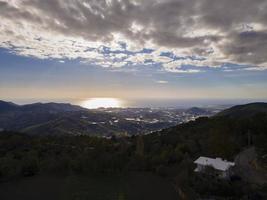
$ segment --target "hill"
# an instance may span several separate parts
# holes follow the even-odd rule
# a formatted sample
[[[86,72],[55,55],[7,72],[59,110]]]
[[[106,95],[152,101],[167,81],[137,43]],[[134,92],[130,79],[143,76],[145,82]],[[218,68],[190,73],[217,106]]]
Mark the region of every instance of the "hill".
[[[201,109],[195,108],[187,110],[179,109],[169,109],[133,108],[114,108],[89,110],[75,105],[58,103],[37,103],[20,106],[12,103],[2,101],[2,110],[0,109],[0,129],[24,132],[33,135],[79,135],[102,136],[110,136],[114,135],[119,136],[142,134],[150,133],[150,132],[173,126],[179,123],[194,119],[200,116],[213,114],[212,112]]]
[[[266,177],[267,165],[267,149],[266,145],[267,141],[267,114],[261,114],[261,108],[259,112],[255,112],[255,117],[249,118],[245,118],[241,115],[234,117],[223,115],[219,115],[215,117],[202,117],[192,121],[146,135],[118,138],[105,139],[97,137],[75,136],[63,134],[61,137],[57,137],[42,135],[37,135],[32,136],[7,132],[0,133],[0,180],[16,176],[32,176],[47,172],[73,174],[99,174],[103,173],[105,175],[117,173],[126,174],[134,171],[138,173],[145,171],[170,179],[182,199],[266,199],[266,185],[248,181],[241,176],[238,172],[238,166],[235,167],[237,180],[224,180],[195,173],[193,161],[200,156],[214,157],[220,157],[234,162],[237,155],[243,155],[244,151],[253,145],[257,159],[249,163],[250,167],[261,174],[263,179]],[[66,127],[70,125],[70,128],[84,125],[72,121],[69,117],[64,117],[63,121]],[[104,117],[109,117],[108,113],[102,113],[104,116],[94,115],[84,115],[83,119],[91,119],[100,120]],[[48,124],[61,128],[57,123],[62,124],[61,120],[57,119]],[[73,118],[77,118],[78,113],[73,113]],[[246,169],[247,174],[254,174],[248,169]],[[54,128],[48,131],[55,131],[60,130]]]
[[[18,105],[11,102],[1,101],[0,99],[0,112],[10,112],[15,111],[20,112],[18,111],[25,112],[60,112],[77,111],[81,111],[88,110],[79,106],[69,104],[65,103],[38,103],[22,105]]]
[[[267,103],[259,102],[257,103],[253,103],[242,105],[238,105],[225,110],[217,114],[217,116],[222,116],[242,118],[248,118],[253,116],[257,114],[266,114],[267,112]]]
[[[206,115],[211,113],[206,109],[195,107],[191,107],[193,108],[187,109],[187,111],[188,113],[196,115]]]
[[[79,111],[83,111],[88,110],[79,106],[63,103],[33,103],[35,104],[30,104],[18,107],[20,111],[39,112],[49,112],[53,113],[62,112],[70,112]]]
[[[19,106],[11,102],[7,102],[3,101],[0,100],[0,113],[3,112],[13,111],[17,109]]]
[[[24,105],[18,105],[8,102],[0,101],[0,128],[19,131],[27,127],[48,122],[48,121],[53,120],[61,116],[61,117],[66,115],[69,113],[81,111],[85,111],[87,109],[69,104],[53,103],[39,103]]]

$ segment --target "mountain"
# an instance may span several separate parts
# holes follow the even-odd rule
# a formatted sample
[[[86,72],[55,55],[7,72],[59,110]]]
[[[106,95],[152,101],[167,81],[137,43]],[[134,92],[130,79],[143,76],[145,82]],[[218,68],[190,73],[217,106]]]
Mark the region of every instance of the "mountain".
[[[42,123],[35,123],[30,126],[23,127],[20,131],[28,133],[34,135],[78,135],[101,136],[109,136],[113,135],[120,136],[143,134],[169,127],[178,124],[173,122],[168,122],[169,119],[161,118],[166,121],[153,121],[149,117],[142,120],[138,118],[129,118],[133,115],[131,112],[121,114],[119,113],[111,113],[107,112],[97,111],[87,110],[89,111],[68,112],[55,115],[50,115],[51,119]],[[144,111],[141,113],[145,115]]]
[[[95,135],[93,136],[130,135],[145,134],[166,128],[188,121],[193,120],[200,116],[210,116],[211,114],[203,109],[193,108],[188,110],[180,109],[170,109],[166,108],[162,109],[142,108],[112,108],[89,110],[75,105],[58,103],[37,103],[20,106],[9,102],[2,102],[2,111],[0,108],[0,129],[10,130],[24,132],[34,135],[62,135],[66,134],[73,135]]]
[[[225,116],[235,118],[247,118],[252,117],[257,114],[266,114],[267,112],[267,103],[259,102],[255,103],[253,103],[242,105],[238,105],[225,110],[217,114],[216,116]]]
[[[11,130],[16,130],[18,131],[30,126],[31,126],[47,122],[63,116],[68,115],[68,113],[82,111],[86,111],[87,109],[69,104],[53,103],[39,103],[24,105],[20,106],[9,102],[0,101],[0,128]]]
[[[7,102],[3,101],[0,100],[0,113],[3,112],[12,111],[16,110],[19,106],[11,102]]]
[[[88,110],[79,106],[63,103],[36,103],[34,104],[30,104],[22,106],[20,108],[21,111],[39,112],[70,112],[79,111],[83,111]]]
[[[147,162],[153,166],[158,162],[151,164],[151,162],[161,160],[168,164],[163,169],[162,173],[171,173],[171,163],[179,163],[175,170],[180,172],[176,175],[177,187],[183,194],[181,199],[243,199],[243,196],[254,193],[257,198],[250,199],[267,199],[266,189],[267,177],[267,118],[267,103],[253,103],[245,105],[235,106],[220,113],[213,117],[202,117],[195,120],[159,131],[154,134],[146,135],[142,144],[147,149],[144,154],[147,157],[152,159]],[[216,158],[220,157],[236,163],[234,170],[234,177],[238,177],[239,181],[235,180],[223,181],[194,172],[195,167],[192,163],[201,156]],[[257,184],[257,188],[252,189],[247,194],[246,188],[254,187]],[[196,196],[189,196],[195,192]],[[240,193],[233,192],[238,190]]]
[[[151,143],[168,143],[176,145],[176,143],[182,144],[182,149],[190,154],[195,158],[199,156],[218,157],[226,158],[232,160],[234,159],[235,155],[248,146],[253,145],[257,147],[257,149],[261,150],[264,156],[267,152],[266,144],[267,140],[266,129],[267,131],[267,103],[252,103],[250,104],[235,106],[225,110],[212,117],[201,117],[196,120],[174,126],[157,132],[157,134],[152,134],[148,136]]]
[[[65,103],[38,103],[23,105],[18,105],[11,102],[7,102],[3,101],[0,100],[0,112],[18,111],[27,112],[61,112],[80,111],[88,110],[79,106],[69,104]]]
[[[195,107],[191,107],[193,108],[187,109],[187,113],[189,113],[195,115],[206,115],[211,113],[207,110],[202,108]]]
[[[123,117],[131,116],[131,120],[127,120],[120,116],[109,112],[87,111],[70,112],[46,123],[35,125],[26,129],[31,135],[8,132],[0,134],[0,179],[17,176],[32,176],[51,172],[56,173],[68,172],[72,175],[81,174],[84,178],[87,173],[108,175],[120,172],[138,173],[141,178],[144,171],[166,177],[160,180],[170,180],[175,189],[179,193],[180,199],[267,199],[266,187],[267,179],[267,133],[267,113],[263,112],[266,105],[257,103],[229,108],[226,115],[222,112],[215,117],[200,117],[194,120],[148,134],[129,137],[107,139],[83,136],[77,137],[73,133],[88,133],[89,128],[93,133],[102,134],[107,131],[131,130],[136,131],[147,128],[138,113],[149,113],[153,110],[135,109],[122,109]],[[234,174],[230,180],[223,180],[214,175],[195,173],[194,161],[201,156],[215,158],[220,157],[236,163],[233,169]],[[49,132],[53,135],[60,133],[62,137],[45,136],[45,132]],[[252,109],[255,116],[248,119],[243,116],[250,113]],[[133,117],[139,117],[137,122],[133,121]],[[121,111],[114,110],[117,114]],[[143,181],[134,182],[138,184]],[[172,113],[168,110],[167,114]]]

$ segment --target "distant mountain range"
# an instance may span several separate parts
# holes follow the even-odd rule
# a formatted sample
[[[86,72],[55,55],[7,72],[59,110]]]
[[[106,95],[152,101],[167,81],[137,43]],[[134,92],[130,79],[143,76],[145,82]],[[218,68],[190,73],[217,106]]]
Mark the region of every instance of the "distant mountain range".
[[[113,108],[89,110],[75,105],[60,103],[37,103],[25,105],[18,105],[11,102],[0,101],[0,129],[11,130],[29,133],[30,134],[53,134],[60,135],[66,134],[77,135],[94,135],[98,136],[125,135],[145,134],[182,123],[188,121],[193,120],[200,116],[210,116],[216,113],[218,111],[211,109],[207,109],[194,107],[189,109],[170,109],[134,108]]]
[[[79,106],[69,104],[61,103],[38,103],[23,105],[18,105],[11,102],[7,102],[3,101],[0,100],[0,113],[12,111],[23,112],[49,112],[56,113],[63,112],[78,111],[82,111],[86,110],[86,109]]]

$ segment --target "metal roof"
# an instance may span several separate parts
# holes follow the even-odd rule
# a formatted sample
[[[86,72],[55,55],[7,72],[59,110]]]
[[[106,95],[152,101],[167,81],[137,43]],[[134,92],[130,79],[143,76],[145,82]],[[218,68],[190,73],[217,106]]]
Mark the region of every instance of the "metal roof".
[[[206,166],[211,166],[216,169],[218,170],[225,171],[229,169],[231,167],[235,165],[235,163],[234,162],[230,162],[226,160],[222,160],[221,158],[214,158],[216,159],[212,158],[204,157],[200,157],[193,163],[198,164]]]

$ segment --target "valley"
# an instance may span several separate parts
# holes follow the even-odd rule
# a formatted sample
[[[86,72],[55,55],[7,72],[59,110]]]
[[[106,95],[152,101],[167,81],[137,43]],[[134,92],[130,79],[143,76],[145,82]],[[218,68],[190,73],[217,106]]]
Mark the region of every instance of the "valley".
[[[44,104],[38,103],[20,106],[12,103],[2,101],[0,104],[0,127],[2,130],[19,131],[34,135],[36,134],[43,135],[85,135],[105,137],[118,136],[118,137],[152,133],[152,132],[197,119],[198,117],[211,116],[219,112],[221,108],[199,108],[195,107],[186,109],[170,108],[111,108],[87,109],[69,104],[51,103]]]

